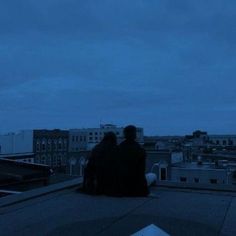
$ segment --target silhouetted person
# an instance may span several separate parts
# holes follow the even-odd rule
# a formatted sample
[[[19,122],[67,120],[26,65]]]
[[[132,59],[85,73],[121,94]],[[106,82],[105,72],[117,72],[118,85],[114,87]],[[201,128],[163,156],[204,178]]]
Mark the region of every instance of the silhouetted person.
[[[120,165],[119,169],[120,173],[121,189],[122,194],[126,196],[148,196],[149,192],[145,175],[145,169],[146,155],[145,151],[136,141],[136,127],[131,125],[124,128],[124,134],[125,140],[119,146],[119,157]]]
[[[99,194],[116,195],[117,190],[116,185],[117,187],[117,175],[116,171],[117,167],[117,141],[116,136],[113,132],[109,132],[104,135],[103,140],[97,145],[93,149],[87,165],[85,169],[84,183],[83,185],[84,189],[87,193],[94,194]]]

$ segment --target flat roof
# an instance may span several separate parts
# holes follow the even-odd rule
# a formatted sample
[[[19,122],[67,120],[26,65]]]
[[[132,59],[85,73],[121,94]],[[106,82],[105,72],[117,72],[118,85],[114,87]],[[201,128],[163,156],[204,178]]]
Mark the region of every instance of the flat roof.
[[[192,169],[207,170],[211,169],[224,170],[226,169],[226,167],[222,167],[218,166],[218,167],[213,163],[204,163],[204,162],[201,164],[196,163],[198,162],[190,162],[192,163],[186,162],[183,162],[179,163],[173,164],[170,166],[175,168]]]
[[[36,154],[34,153],[12,153],[10,154],[0,154],[0,158],[17,157],[28,157],[33,156]]]
[[[89,235],[111,236],[130,235],[151,224],[158,226],[166,232],[171,235],[236,235],[236,193],[229,193],[173,190],[159,187],[152,188],[152,194],[146,198],[118,198],[102,196],[90,196],[76,192],[75,188],[70,189],[66,189],[13,205],[9,205],[6,207],[0,207],[0,224],[1,236],[16,235],[81,235],[85,236]]]

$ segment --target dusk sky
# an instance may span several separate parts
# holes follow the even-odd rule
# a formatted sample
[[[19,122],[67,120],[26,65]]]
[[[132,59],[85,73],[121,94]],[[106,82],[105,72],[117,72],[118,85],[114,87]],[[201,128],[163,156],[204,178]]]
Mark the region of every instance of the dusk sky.
[[[212,134],[236,134],[236,0],[180,0],[63,0],[0,0],[0,133],[35,128],[69,128],[98,127],[100,123],[112,123],[121,126],[132,124],[143,127],[146,135],[188,134],[197,129],[205,130]]]

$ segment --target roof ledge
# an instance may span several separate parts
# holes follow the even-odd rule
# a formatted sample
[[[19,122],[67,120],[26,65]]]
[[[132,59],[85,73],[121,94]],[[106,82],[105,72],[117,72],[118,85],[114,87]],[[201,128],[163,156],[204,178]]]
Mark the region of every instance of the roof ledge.
[[[31,190],[23,192],[19,194],[10,195],[5,197],[2,197],[1,200],[0,204],[0,208],[6,207],[12,205],[25,201],[39,197],[55,192],[63,190],[68,188],[72,188],[82,184],[83,179],[82,180],[82,177],[67,181],[66,181],[59,183]]]

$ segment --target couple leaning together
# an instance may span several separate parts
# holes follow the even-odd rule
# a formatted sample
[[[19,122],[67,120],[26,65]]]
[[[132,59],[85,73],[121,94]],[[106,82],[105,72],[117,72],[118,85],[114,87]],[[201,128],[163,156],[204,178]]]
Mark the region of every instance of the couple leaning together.
[[[136,137],[136,127],[131,125],[124,128],[124,134],[125,140],[119,145],[117,145],[117,140],[116,136],[112,131],[105,134],[103,139],[92,151],[85,170],[83,188],[84,191],[91,194],[103,194],[113,196],[147,196],[149,193],[147,181],[145,174],[145,164],[146,154],[144,149],[135,141]]]

